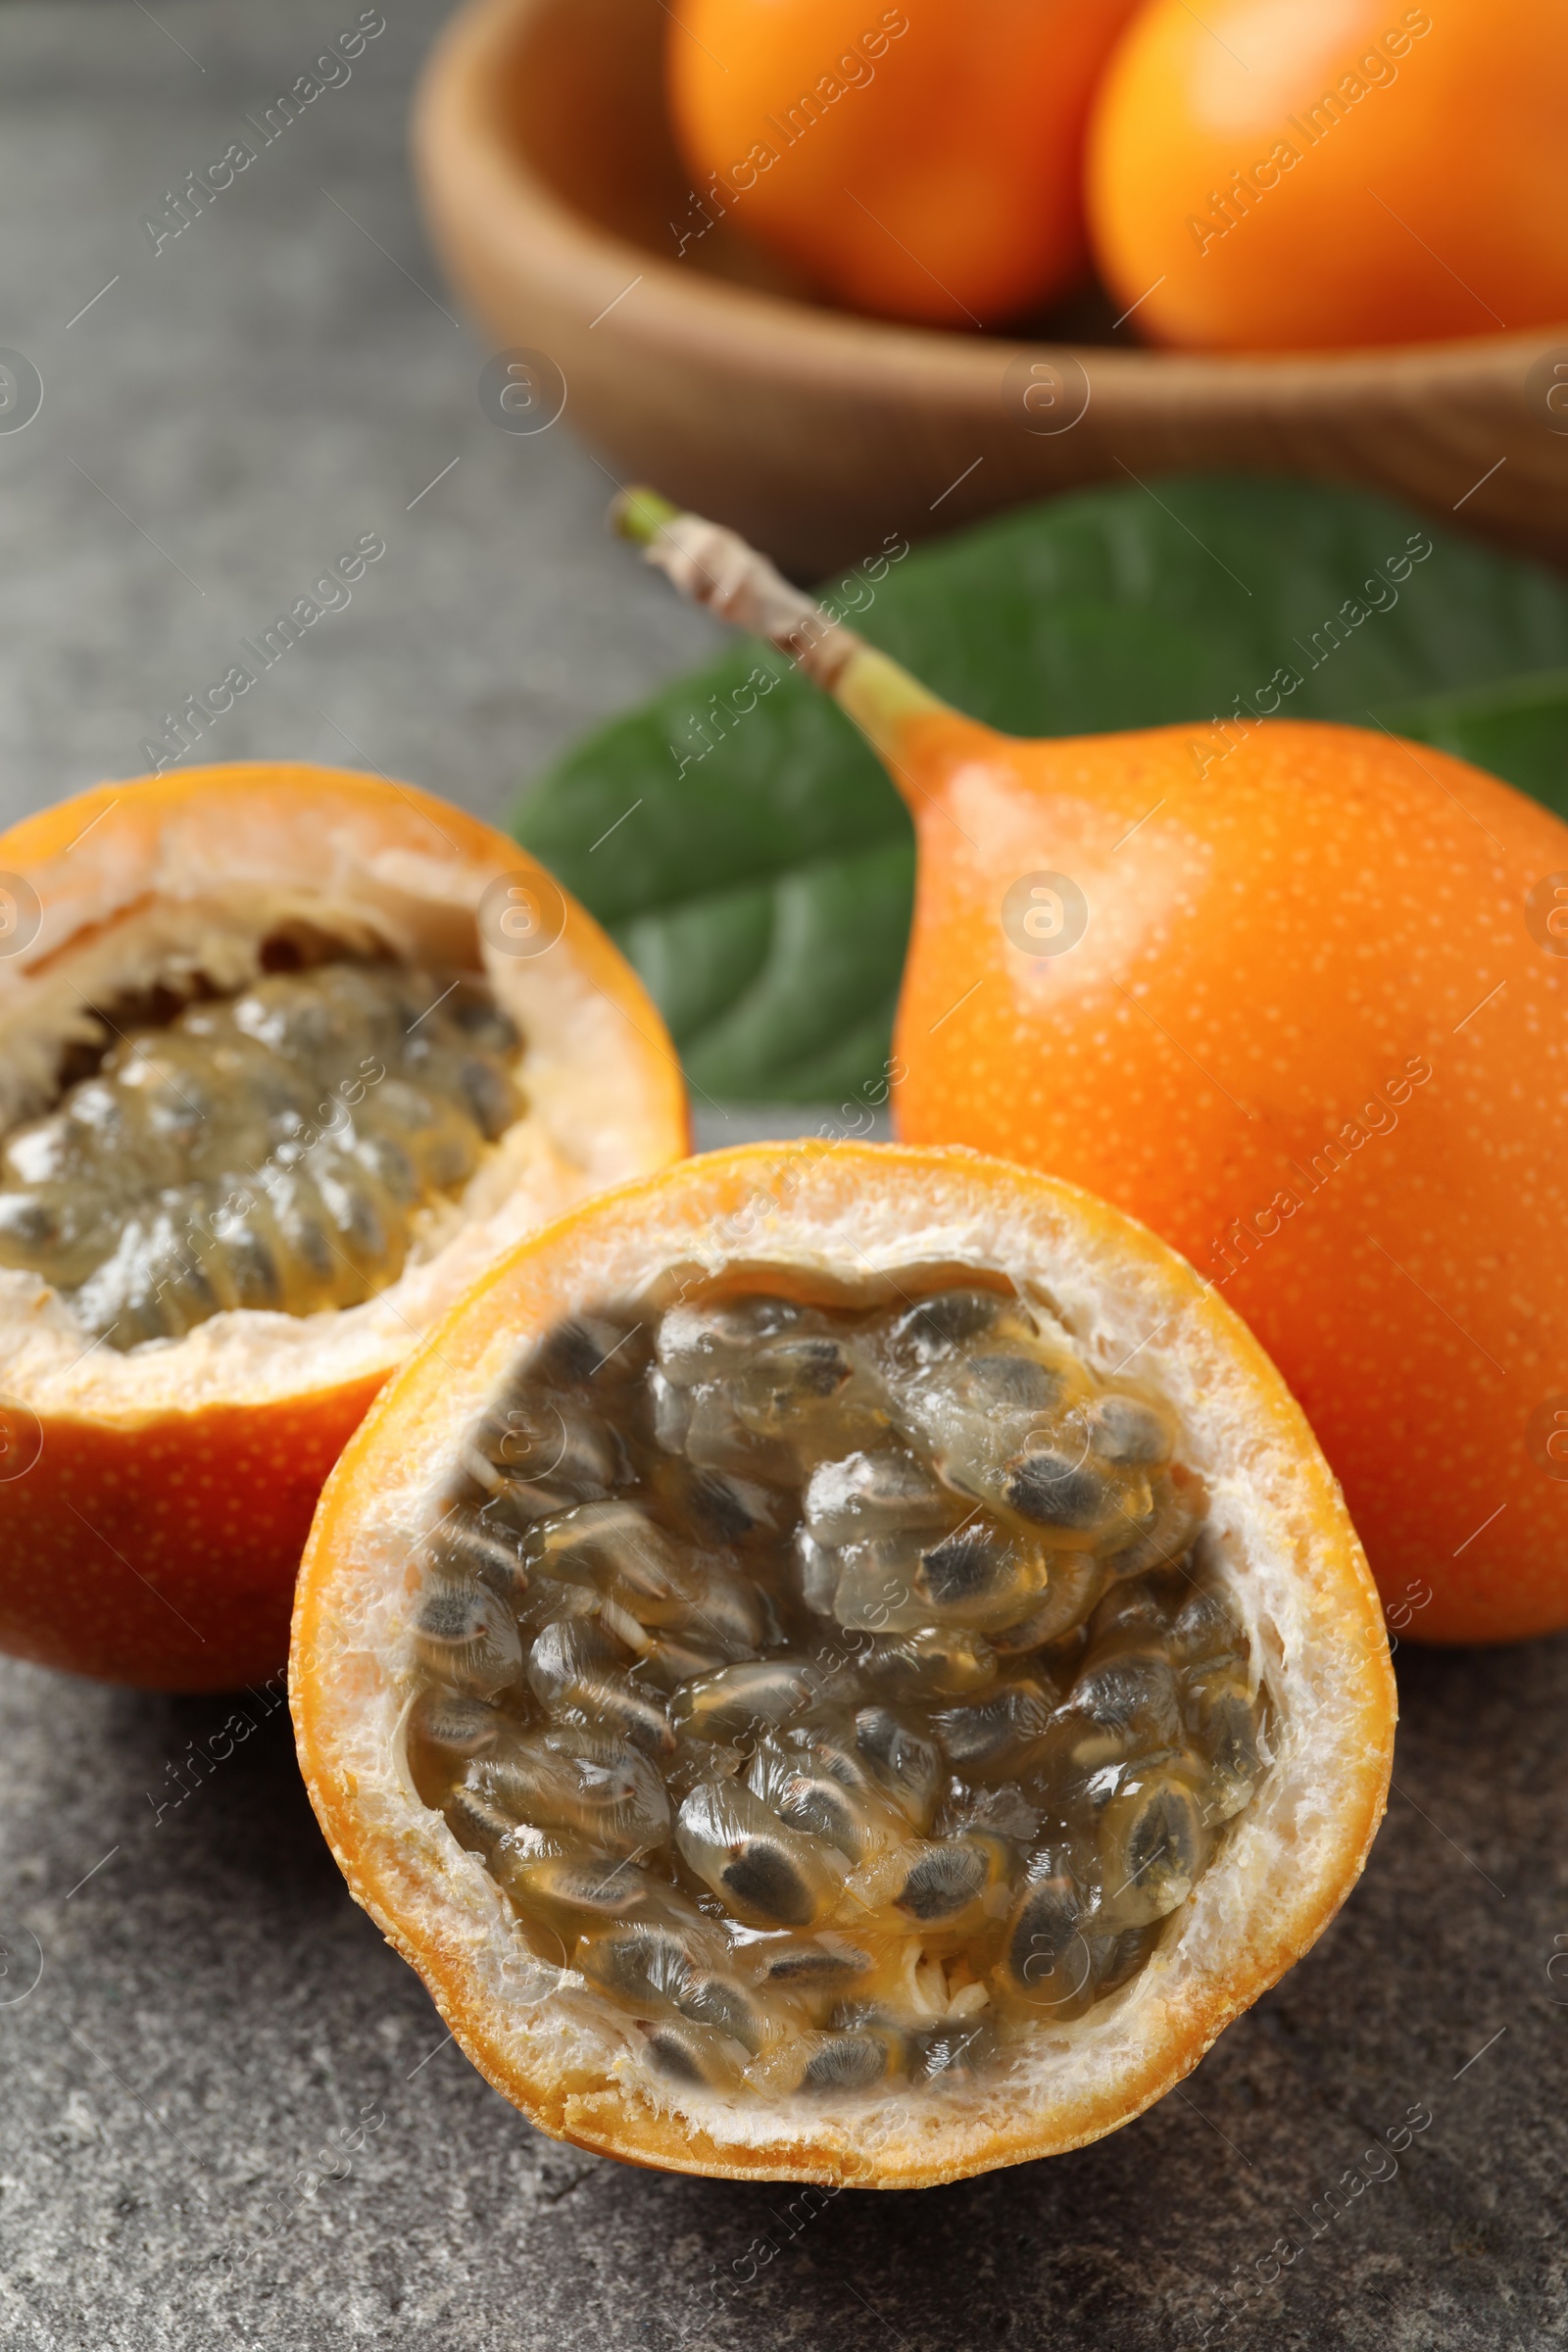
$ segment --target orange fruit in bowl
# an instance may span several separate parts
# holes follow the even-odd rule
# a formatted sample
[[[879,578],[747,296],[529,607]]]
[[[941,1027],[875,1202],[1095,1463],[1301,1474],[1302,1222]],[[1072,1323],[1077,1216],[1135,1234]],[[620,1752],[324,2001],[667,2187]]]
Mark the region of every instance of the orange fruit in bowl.
[[[1394,1736],[1395,1689],[1377,1597],[1338,1489],[1285,1385],[1228,1304],[1149,1230],[1075,1188],[974,1153],[806,1141],[695,1157],[576,1207],[487,1272],[382,1393],[325,1486],[299,1581],[289,1680],[302,1770],[352,1892],[422,1977],[466,2055],[544,2131],[628,2161],[696,2173],[905,2188],[952,2180],[1098,2139],[1180,2082],[1226,2025],[1305,1951],[1354,1884],[1383,1811]]]
[[[994,322],[1067,291],[1086,267],[1080,166],[1093,84],[1135,0],[992,0],[979,16],[953,0],[907,10],[850,0],[686,0],[667,29],[667,89],[673,128],[693,180],[692,236],[719,217],[782,257],[842,304],[871,314],[958,329]]]
[[[376,777],[308,766],[258,764],[194,769],[96,788],[0,835],[0,1647],[56,1667],[166,1689],[222,1689],[272,1672],[284,1658],[293,1578],[321,1481],[382,1381],[474,1276],[521,1235],[601,1185],[659,1165],[686,1149],[684,1096],[672,1049],[640,984],[596,925],[515,844],[436,798]]]
[[[1568,1263],[1558,1172],[1568,1154],[1568,825],[1462,760],[1369,730],[1288,720],[1278,679],[1226,722],[1025,743],[960,715],[786,582],[731,533],[635,493],[620,519],[688,596],[788,650],[864,731],[912,810],[919,849],[914,919],[895,1036],[898,1132],[911,1143],[964,1142],[1079,1183],[1149,1222],[1245,1315],[1298,1396],[1343,1485],[1386,1601],[1413,1640],[1506,1641],[1568,1626]]]
[[[1560,200],[1562,122],[1568,100],[1568,15],[1551,0],[1454,0],[1439,9],[1374,0],[1225,0],[1195,12],[1179,0],[1149,0],[1116,53],[1096,99],[1086,180],[1093,248],[1119,307],[1136,303],[1139,327],[1157,341],[1221,350],[1308,350],[1489,335],[1568,320],[1568,228]]]

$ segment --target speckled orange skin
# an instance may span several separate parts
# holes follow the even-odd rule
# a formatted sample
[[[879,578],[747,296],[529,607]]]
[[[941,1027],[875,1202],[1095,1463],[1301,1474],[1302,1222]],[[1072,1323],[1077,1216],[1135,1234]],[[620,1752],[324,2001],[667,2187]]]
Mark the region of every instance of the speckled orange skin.
[[[1248,1319],[1298,1394],[1341,1481],[1396,1629],[1429,1642],[1509,1641],[1568,1624],[1568,964],[1531,936],[1525,896],[1540,878],[1568,869],[1568,827],[1505,785],[1438,752],[1351,728],[1283,721],[1027,743],[931,714],[903,721],[888,759],[915,813],[922,849],[914,932],[895,1043],[908,1073],[896,1095],[899,1131],[909,1142],[959,1141],[1038,1166],[1107,1197],[1174,1243]],[[1074,879],[1088,899],[1088,930],[1068,953],[1037,956],[1004,936],[1000,905],[1015,878],[1046,869]]]
[[[1138,302],[1137,329],[1159,341],[1218,349],[1313,349],[1490,335],[1568,319],[1568,219],[1561,200],[1564,97],[1568,94],[1568,13],[1558,0],[1217,0],[1195,11],[1182,0],[1151,0],[1123,40],[1101,86],[1090,134],[1087,181],[1092,242],[1118,308]]]
[[[668,24],[666,76],[672,122],[702,206],[743,234],[777,251],[849,307],[960,330],[1009,316],[1066,290],[1087,265],[1081,160],[1092,92],[1104,59],[1137,0],[925,0],[906,9],[871,0],[685,0]],[[695,201],[679,226],[704,235],[705,211]]]
[[[93,1421],[51,1421],[36,1468],[0,1491],[0,1541],[7,1556],[0,1623],[0,1649],[89,1676],[168,1690],[226,1689],[272,1673],[286,1655],[294,1575],[321,1485],[381,1384],[371,1379],[268,1407],[213,1407],[133,1430]]]
[[[95,1351],[87,1349],[73,1383],[72,1409],[36,1417],[0,1396],[0,1650],[78,1673],[169,1690],[222,1690],[270,1675],[285,1661],[296,1569],[323,1481],[392,1367],[265,1399],[203,1400],[135,1414],[108,1408],[94,1390]],[[227,850],[280,807],[325,833],[330,809],[372,815],[378,850],[416,854],[436,842],[480,870],[528,871],[535,863],[507,837],[434,796],[360,772],[261,762],[188,769],[96,788],[27,818],[0,837],[0,871],[33,877],[47,904],[75,843],[88,841],[112,868],[146,858],[170,821],[213,822]],[[667,1098],[670,1157],[689,1142],[683,1088],[660,1017],[627,963],[581,907],[568,900],[565,947],[594,988],[622,1009]]]

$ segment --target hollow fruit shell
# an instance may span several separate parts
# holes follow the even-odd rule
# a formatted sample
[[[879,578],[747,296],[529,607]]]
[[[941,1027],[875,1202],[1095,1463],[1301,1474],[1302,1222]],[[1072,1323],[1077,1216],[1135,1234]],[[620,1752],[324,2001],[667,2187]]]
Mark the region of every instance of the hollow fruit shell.
[[[322,1495],[297,1589],[290,1692],[303,1772],[318,1815],[354,1894],[424,1979],[456,2039],[489,2080],[548,2132],[626,2160],[687,2172],[899,2188],[943,2181],[1092,2141],[1140,2112],[1186,2076],[1223,2028],[1308,1948],[1357,1878],[1386,1801],[1396,1697],[1378,1600],[1337,1486],[1282,1379],[1224,1300],[1146,1228],[1073,1187],[964,1152],[832,1144],[820,1140],[710,1154],[597,1199],[522,1245],[474,1288],[386,1390],[347,1447]],[[1090,1360],[1103,1371],[1136,1365],[1180,1419],[1183,1454],[1207,1481],[1213,1524],[1270,1685],[1272,1765],[1253,1806],[1234,1824],[1182,1918],[1129,1992],[1072,2027],[1046,2033],[1005,2079],[931,2093],[819,2097],[784,2105],[651,2083],[616,2031],[520,1965],[501,1888],[413,1790],[398,1757],[417,1575],[412,1539],[465,1426],[527,1346],[577,1309],[635,1294],[667,1265],[718,1268],[748,1258],[857,1279],[923,1262],[984,1264],[1044,1287]]]
[[[222,1689],[273,1674],[285,1659],[293,1577],[322,1479],[386,1376],[483,1263],[570,1200],[676,1156],[688,1144],[684,1094],[667,1034],[639,982],[600,928],[511,840],[433,796],[371,775],[294,764],[199,767],[97,788],[29,818],[0,837],[0,892],[15,914],[0,961],[0,1132],[17,1116],[28,1084],[53,1072],[53,1042],[72,1006],[208,953],[233,959],[256,908],[362,922],[412,956],[483,965],[524,1033],[530,1113],[499,1182],[450,1244],[366,1304],[332,1314],[224,1313],[176,1340],[123,1353],[87,1340],[44,1282],[0,1268],[0,1648],[54,1666],[158,1689]],[[559,936],[537,956],[511,955],[503,904],[514,884]]]

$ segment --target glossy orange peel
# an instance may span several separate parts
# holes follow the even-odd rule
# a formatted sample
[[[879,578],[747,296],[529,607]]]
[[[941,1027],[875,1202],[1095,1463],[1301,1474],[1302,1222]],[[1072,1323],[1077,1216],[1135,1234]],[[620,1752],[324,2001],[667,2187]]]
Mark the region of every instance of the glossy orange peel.
[[[1494,776],[1383,730],[1294,721],[1283,713],[1298,674],[1288,663],[1224,722],[1032,742],[1004,735],[954,710],[787,583],[732,535],[642,493],[621,522],[689,596],[789,651],[863,729],[912,811],[919,849],[915,913],[897,1026],[899,1134],[915,1143],[964,1142],[1077,1181],[1148,1221],[1245,1315],[1298,1396],[1343,1485],[1396,1627],[1413,1639],[1455,1642],[1516,1640],[1568,1625],[1568,1264],[1560,1177],[1568,1146],[1568,825]],[[1428,544],[1418,532],[1388,565],[1402,580]]]

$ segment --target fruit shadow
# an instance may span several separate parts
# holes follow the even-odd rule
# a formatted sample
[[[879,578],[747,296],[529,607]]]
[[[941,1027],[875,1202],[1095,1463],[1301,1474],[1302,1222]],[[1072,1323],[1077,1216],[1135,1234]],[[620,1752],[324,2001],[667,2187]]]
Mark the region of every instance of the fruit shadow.
[[[1394,1771],[1395,1789],[1407,1788],[1422,1803],[1428,1794],[1455,1803],[1466,1825],[1485,1837],[1502,1792],[1523,1787],[1543,1808],[1560,1810],[1568,1792],[1568,1754],[1561,1740],[1561,1724],[1568,1701],[1568,1637],[1567,1633],[1488,1647],[1438,1647],[1399,1640],[1395,1654],[1400,1715]]]
[[[147,1808],[141,1828],[172,1876],[222,1887],[227,1904],[275,1911],[280,1892],[312,1913],[348,1901],[345,1887],[310,1807],[296,1756],[282,1672],[270,1681],[227,1692],[176,1694],[122,1690],[111,1693],[107,1733],[124,1783]]]

